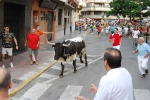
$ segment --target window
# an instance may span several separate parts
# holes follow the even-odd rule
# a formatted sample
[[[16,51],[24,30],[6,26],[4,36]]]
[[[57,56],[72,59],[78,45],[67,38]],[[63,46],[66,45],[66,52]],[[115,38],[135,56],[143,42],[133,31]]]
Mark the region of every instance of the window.
[[[94,11],[94,15],[101,15],[103,13],[99,11]]]
[[[59,9],[58,14],[58,25],[61,25],[62,23],[62,9]]]

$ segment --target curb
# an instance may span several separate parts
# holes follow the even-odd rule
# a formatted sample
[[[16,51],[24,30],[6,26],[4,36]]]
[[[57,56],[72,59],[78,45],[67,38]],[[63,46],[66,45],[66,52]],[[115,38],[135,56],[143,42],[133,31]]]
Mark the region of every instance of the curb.
[[[20,85],[12,90],[9,94],[10,97],[14,96],[15,94],[29,83],[33,80],[44,72],[52,66],[57,62],[55,59],[54,61],[44,68],[38,72],[36,73],[32,76],[26,80]]]

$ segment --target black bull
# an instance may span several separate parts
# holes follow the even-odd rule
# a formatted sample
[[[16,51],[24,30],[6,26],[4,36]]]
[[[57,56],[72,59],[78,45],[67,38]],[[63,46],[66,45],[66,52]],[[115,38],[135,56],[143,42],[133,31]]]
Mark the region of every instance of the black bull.
[[[83,40],[83,39],[80,41],[74,41],[68,40],[64,41],[61,43],[48,43],[52,45],[53,48],[54,46],[55,54],[54,59],[57,60],[59,60],[61,63],[61,68],[62,66],[61,72],[59,76],[59,77],[63,77],[64,66],[64,62],[72,61],[73,59],[74,72],[72,73],[76,73],[77,72],[76,67],[76,57],[79,56],[81,64],[82,63],[84,63],[82,59],[82,55],[84,56],[85,60],[85,67],[86,67],[88,66],[86,53],[85,42]]]

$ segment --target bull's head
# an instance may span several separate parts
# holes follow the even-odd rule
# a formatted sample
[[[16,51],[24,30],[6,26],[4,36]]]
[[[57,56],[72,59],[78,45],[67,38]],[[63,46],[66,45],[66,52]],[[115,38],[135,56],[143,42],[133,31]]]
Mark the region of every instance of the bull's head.
[[[55,51],[55,55],[54,58],[55,60],[59,60],[60,57],[63,57],[64,51],[64,47],[69,47],[71,43],[71,42],[68,44],[56,43],[52,43],[48,41],[48,44],[52,45],[52,47],[53,47]]]

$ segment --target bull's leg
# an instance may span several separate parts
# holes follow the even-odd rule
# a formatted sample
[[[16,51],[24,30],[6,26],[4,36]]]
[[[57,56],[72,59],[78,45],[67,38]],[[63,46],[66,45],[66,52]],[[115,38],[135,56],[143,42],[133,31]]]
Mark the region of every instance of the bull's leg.
[[[84,57],[85,59],[85,67],[89,66],[88,65],[87,61],[87,57],[85,53]]]
[[[82,52],[79,56],[81,64],[82,63],[84,63],[82,59]]]
[[[64,65],[61,61],[61,68],[62,66],[61,72],[59,76],[61,79],[63,77]]]
[[[76,73],[77,72],[76,67],[76,60],[77,59],[73,60],[74,72],[72,73]]]

